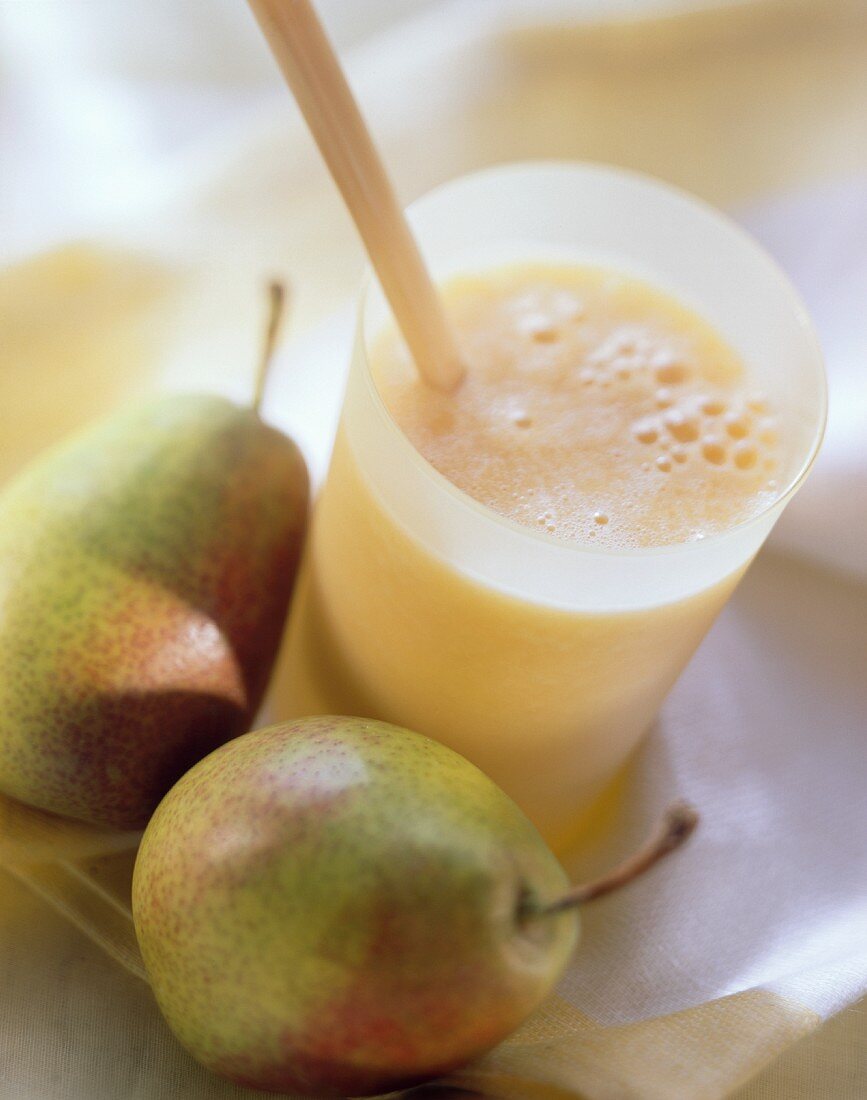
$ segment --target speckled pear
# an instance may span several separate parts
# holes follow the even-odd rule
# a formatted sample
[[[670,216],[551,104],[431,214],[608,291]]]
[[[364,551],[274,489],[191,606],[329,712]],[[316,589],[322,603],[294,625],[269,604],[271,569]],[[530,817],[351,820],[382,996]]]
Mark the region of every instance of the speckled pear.
[[[450,749],[419,735],[376,721],[320,716],[246,734],[194,766],[164,799],[145,832],[134,873],[133,909],[141,950],[160,1007],[183,1044],[206,1066],[241,1084],[296,1094],[343,1097],[385,1092],[445,1073],[495,1045],[536,1007],[560,974],[578,936],[577,914],[571,910],[529,920],[533,906],[554,902],[569,888],[565,873],[521,810],[479,770]]]
[[[111,417],[45,456],[11,483],[0,496],[0,791],[45,810],[105,826],[142,827],[164,793],[191,764],[250,725],[266,685],[282,632],[306,521],[308,488],[305,464],[294,442],[262,422],[256,412],[215,396],[168,396]]]

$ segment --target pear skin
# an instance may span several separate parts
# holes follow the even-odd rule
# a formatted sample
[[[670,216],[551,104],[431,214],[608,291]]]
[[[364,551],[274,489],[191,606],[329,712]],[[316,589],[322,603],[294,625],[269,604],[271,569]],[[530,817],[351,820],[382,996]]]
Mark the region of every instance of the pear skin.
[[[164,793],[198,759],[249,727],[262,698],[279,643],[304,534],[308,504],[308,479],[303,459],[292,441],[263,423],[256,413],[217,396],[168,396],[111,417],[54,450],[17,477],[0,495],[0,791],[33,806],[102,826],[142,828]]]
[[[160,1008],[181,1041],[203,1065],[244,1086],[316,1096],[355,1096],[386,1092],[439,1076],[497,1044],[537,1006],[561,973],[578,937],[578,918],[574,910],[524,921],[526,902],[538,908],[558,900],[568,888],[565,872],[521,810],[475,766],[437,742],[378,721],[318,716],[247,734],[218,750],[187,773],[164,799],[145,832],[133,878],[133,912],[142,953]]]

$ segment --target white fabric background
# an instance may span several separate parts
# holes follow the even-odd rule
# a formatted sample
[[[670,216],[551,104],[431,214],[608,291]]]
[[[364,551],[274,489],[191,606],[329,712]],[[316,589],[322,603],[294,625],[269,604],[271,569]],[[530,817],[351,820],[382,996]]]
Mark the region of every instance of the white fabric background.
[[[629,846],[672,795],[686,795],[703,809],[702,833],[665,874],[587,912],[585,948],[561,993],[603,1023],[622,1022],[687,1007],[735,991],[764,986],[829,1016],[867,990],[867,837],[865,827],[867,676],[867,471],[865,354],[867,270],[867,175],[849,165],[834,179],[812,178],[756,199],[732,189],[731,208],[783,262],[809,301],[830,360],[831,410],[827,443],[812,477],[669,700],[659,723],[623,782],[618,825],[607,841],[576,855],[576,869],[589,872]],[[3,118],[12,118],[12,166],[0,194],[4,249],[11,255],[53,242],[87,225],[111,222],[169,191],[185,147],[204,131],[235,126],[235,136],[197,164],[200,184],[184,197],[218,241],[270,231],[276,204],[283,204],[284,104],[264,50],[231,3],[211,4],[192,72],[183,43],[204,24],[198,4],[141,6],[103,0],[84,6],[30,4],[25,19],[0,4],[0,48],[5,56]],[[0,1095],[1,1100],[104,1100],[242,1095],[201,1074],[169,1038],[145,991],[7,880],[0,947]],[[344,368],[349,315],[344,311],[294,342],[269,397],[268,410],[300,435],[321,471]],[[331,14],[348,16],[345,41],[360,33],[359,5],[333,0]],[[339,244],[348,227],[338,223],[328,256],[347,255],[350,274],[358,258],[354,243]],[[166,53],[158,27],[176,17],[176,50]],[[411,6],[394,1],[364,7],[378,20]],[[248,206],[232,196],[256,179]],[[150,227],[139,219],[134,236],[146,242]]]

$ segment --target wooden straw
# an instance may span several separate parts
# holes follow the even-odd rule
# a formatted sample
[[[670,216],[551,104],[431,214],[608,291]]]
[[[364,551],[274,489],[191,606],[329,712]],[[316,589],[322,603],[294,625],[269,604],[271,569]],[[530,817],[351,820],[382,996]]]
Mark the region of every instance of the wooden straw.
[[[248,0],[354,220],[386,296],[424,382],[443,391],[455,388],[463,378],[463,365],[438,296],[414,238],[333,49],[309,0]]]

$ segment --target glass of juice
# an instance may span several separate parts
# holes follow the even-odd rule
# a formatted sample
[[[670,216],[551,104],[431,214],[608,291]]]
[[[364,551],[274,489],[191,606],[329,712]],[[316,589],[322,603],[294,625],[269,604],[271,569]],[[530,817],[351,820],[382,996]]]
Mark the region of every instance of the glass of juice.
[[[466,378],[454,393],[435,392],[419,380],[377,285],[370,279],[361,301],[353,357],[331,468],[318,502],[275,695],[278,717],[330,712],[381,718],[427,734],[461,752],[503,786],[556,848],[566,847],[585,809],[622,765],[812,464],[825,426],[826,388],[820,352],[804,308],[779,268],[740,229],[707,206],[656,181],[611,169],[565,162],[500,167],[457,180],[421,199],[409,213],[443,296],[467,366]]]

